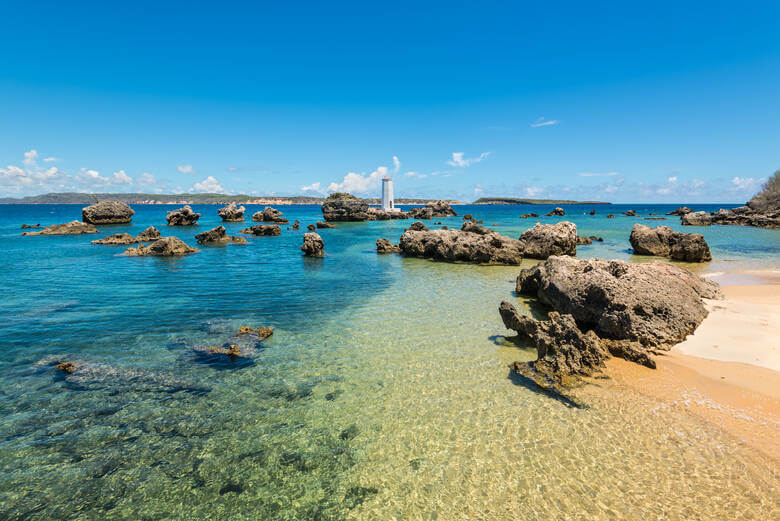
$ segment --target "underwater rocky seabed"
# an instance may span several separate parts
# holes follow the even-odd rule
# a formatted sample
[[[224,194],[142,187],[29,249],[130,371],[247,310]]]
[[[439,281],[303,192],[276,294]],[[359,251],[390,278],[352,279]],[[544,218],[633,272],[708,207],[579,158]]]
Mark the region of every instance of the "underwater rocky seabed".
[[[298,252],[303,233],[283,229],[281,237],[252,237],[249,244],[210,248],[182,259],[126,258],[121,247],[92,245],[88,241],[116,232],[138,233],[150,224],[193,245],[193,235],[219,224],[215,205],[194,208],[204,214],[198,227],[164,227],[166,206],[137,206],[132,225],[102,226],[95,236],[20,237],[20,224],[65,222],[79,217],[80,206],[0,206],[0,275],[5,291],[0,339],[5,351],[0,369],[0,518],[12,520],[93,519],[642,519],[769,519],[778,517],[778,468],[711,425],[602,379],[575,392],[575,402],[540,393],[508,372],[511,361],[535,359],[535,350],[507,335],[496,308],[506,298],[530,314],[529,304],[512,293],[519,267],[448,264],[374,253],[375,238],[396,240],[409,221],[341,223],[337,229],[320,230],[328,256],[306,260]],[[673,216],[659,224],[706,235],[715,261],[695,269],[780,268],[780,233],[739,227],[683,228]],[[620,215],[628,206],[595,207],[599,216],[578,215],[591,208],[566,207],[568,217],[539,219],[543,222],[574,221],[582,235],[602,235],[606,242],[578,248],[580,256],[649,260],[629,255],[628,234],[635,219]],[[255,361],[215,366],[192,354],[191,346],[222,344],[243,324],[276,328]],[[109,380],[67,380],[53,368],[34,365],[45,356],[63,354],[120,368]],[[514,237],[537,221],[516,216],[547,207],[455,207]],[[287,217],[305,225],[321,218],[317,207],[280,207]],[[641,214],[670,211],[680,205],[633,207]],[[236,235],[245,223],[225,223],[228,233]],[[430,220],[456,227],[462,217]]]

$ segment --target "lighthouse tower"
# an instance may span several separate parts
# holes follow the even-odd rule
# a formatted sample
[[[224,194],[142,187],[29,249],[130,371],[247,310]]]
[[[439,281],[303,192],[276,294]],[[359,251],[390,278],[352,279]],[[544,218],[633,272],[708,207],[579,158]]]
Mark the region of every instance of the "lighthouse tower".
[[[397,211],[394,205],[393,186],[393,181],[391,177],[385,176],[382,180],[382,209],[389,212],[393,212]]]

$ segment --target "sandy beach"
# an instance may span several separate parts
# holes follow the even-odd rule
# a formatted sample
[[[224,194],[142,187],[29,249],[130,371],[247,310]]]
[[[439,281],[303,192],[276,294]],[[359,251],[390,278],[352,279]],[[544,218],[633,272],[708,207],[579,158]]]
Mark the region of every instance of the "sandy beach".
[[[665,407],[680,408],[723,429],[749,447],[776,461],[780,461],[780,363],[780,278],[773,272],[724,275],[721,281],[757,282],[761,284],[722,286],[726,300],[706,302],[711,313],[692,336],[657,358],[658,370],[652,370],[618,359],[610,360],[608,364],[610,374],[617,383],[659,399]]]

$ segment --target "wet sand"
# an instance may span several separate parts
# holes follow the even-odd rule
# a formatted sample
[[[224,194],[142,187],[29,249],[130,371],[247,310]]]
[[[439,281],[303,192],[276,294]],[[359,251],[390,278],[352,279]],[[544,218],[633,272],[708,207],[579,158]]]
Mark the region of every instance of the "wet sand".
[[[658,368],[653,370],[617,359],[609,360],[608,372],[618,383],[660,400],[661,406],[683,410],[719,427],[749,447],[780,463],[780,354],[780,280],[772,277],[759,286],[724,286],[726,300],[709,302],[711,313],[694,334],[670,352],[656,358]]]

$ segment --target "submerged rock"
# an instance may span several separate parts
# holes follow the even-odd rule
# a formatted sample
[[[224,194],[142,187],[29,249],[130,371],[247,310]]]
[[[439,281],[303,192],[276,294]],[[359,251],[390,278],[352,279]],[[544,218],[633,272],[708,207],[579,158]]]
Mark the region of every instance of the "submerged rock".
[[[645,220],[665,220],[668,218],[664,217],[645,217]]]
[[[590,210],[589,215],[594,215],[596,214],[595,210],[591,209],[593,210]]]
[[[135,213],[130,206],[124,203],[116,201],[101,201],[82,209],[82,218],[85,223],[94,224],[106,224],[129,223],[132,217]]]
[[[457,216],[457,214],[451,206],[450,204],[443,200],[437,200],[439,201],[428,202],[425,207],[419,207],[411,208],[408,213],[411,218],[420,219],[429,219],[435,217],[442,217]]]
[[[292,227],[293,230],[299,230],[300,226],[300,221],[297,219],[296,219],[293,224]]]
[[[377,253],[381,254],[396,253],[401,253],[400,246],[394,245],[387,239],[379,238],[376,242]]]
[[[310,224],[307,226],[307,230],[311,231],[309,232],[314,232],[316,230],[316,226],[314,224]]]
[[[35,229],[40,228],[41,225],[40,224],[30,225],[26,224],[22,224],[21,227],[21,229]]]
[[[675,260],[690,262],[703,262],[712,260],[708,245],[702,235],[677,232],[666,226],[660,226],[656,229],[640,224],[634,224],[629,239],[635,254],[668,257]]]
[[[707,315],[702,298],[722,298],[717,283],[699,277],[687,270],[667,263],[647,263],[637,264],[614,260],[610,261],[597,259],[581,260],[566,256],[552,257],[532,268],[521,270],[516,288],[518,294],[538,297],[540,302],[562,314],[571,314],[582,329],[593,329],[601,338],[636,341],[647,348],[668,349],[693,332]]]
[[[325,221],[364,221],[369,218],[368,211],[368,203],[364,200],[347,193],[341,193],[337,192],[329,195],[323,203],[321,208]]]
[[[552,225],[545,225],[538,223],[533,227],[522,234],[519,239],[522,246],[524,255],[531,258],[541,259],[545,259],[553,255],[576,255],[577,237],[577,229],[575,224],[567,221],[563,221]]]
[[[320,235],[311,231],[304,234],[303,240],[303,244],[301,247],[301,251],[303,251],[306,256],[319,257],[324,257],[324,243]]]
[[[202,214],[194,212],[189,205],[185,205],[184,207],[167,212],[166,219],[169,226],[178,226],[195,225]]]
[[[241,233],[247,234],[251,234],[255,236],[277,236],[281,234],[281,227],[276,224],[267,224],[263,225],[254,225],[248,228],[241,230]]]
[[[235,244],[247,244],[247,241],[245,237],[231,236],[227,235],[224,226],[220,225],[206,232],[195,235],[195,237],[198,243],[204,245],[223,245],[232,243]]]
[[[528,213],[520,215],[520,218],[524,218],[522,219],[529,218],[538,218],[539,216],[539,214],[535,213]]]
[[[625,212],[623,212],[623,215],[628,216],[637,216],[635,210],[629,210]]]
[[[255,213],[252,217],[253,221],[258,222],[270,222],[282,224],[286,224],[289,222],[287,218],[282,217],[283,213],[275,208],[268,206],[266,206],[263,211],[259,211]]]
[[[591,245],[593,241],[594,240],[589,237],[581,236],[577,236],[577,245]]]
[[[135,237],[127,233],[118,233],[98,240],[90,241],[94,244],[109,245],[126,245],[144,242],[154,241],[160,238],[160,234],[158,230],[152,226],[151,226]]]
[[[546,216],[563,216],[565,215],[565,211],[560,207],[557,207],[548,213],[544,215]]]
[[[461,230],[431,230],[423,231],[407,230],[401,237],[399,246],[403,254],[409,256],[434,259],[452,262],[457,261],[488,264],[518,264],[522,261],[523,253],[522,244],[517,240],[503,236],[482,226],[466,222]]]
[[[245,206],[237,206],[235,202],[232,202],[227,205],[219,209],[217,213],[219,217],[221,217],[224,222],[239,222],[244,221]]]
[[[252,335],[256,336],[259,340],[263,340],[273,335],[273,328],[269,327],[262,327],[257,329],[253,329],[245,325],[240,327],[236,334],[237,335]]]
[[[608,218],[610,219],[615,218],[615,215],[613,214],[608,214],[607,217]]]
[[[317,221],[316,224],[316,228],[319,229],[337,228],[339,226],[337,225],[326,222],[321,221]]]
[[[704,211],[692,212],[681,215],[681,225],[704,226],[708,226],[712,224],[712,218],[710,214]]]
[[[176,237],[164,237],[157,240],[148,246],[142,246],[128,248],[123,254],[129,256],[181,256],[200,251],[191,247]]]
[[[23,232],[22,236],[49,235],[73,235],[98,233],[98,231],[93,225],[75,220],[72,222],[50,226],[34,232]]]
[[[671,212],[667,213],[667,215],[674,215],[681,216],[692,212],[693,211],[689,208],[685,206],[681,206],[681,207]]]

